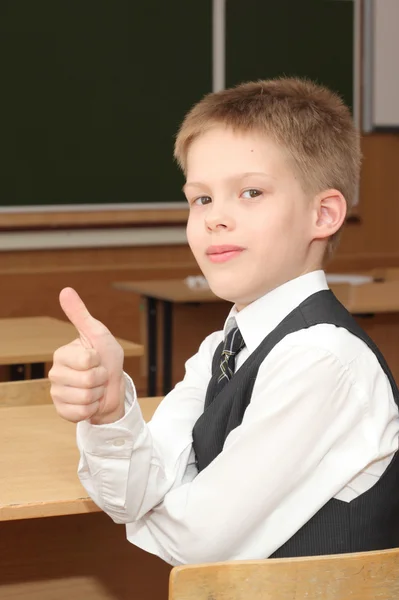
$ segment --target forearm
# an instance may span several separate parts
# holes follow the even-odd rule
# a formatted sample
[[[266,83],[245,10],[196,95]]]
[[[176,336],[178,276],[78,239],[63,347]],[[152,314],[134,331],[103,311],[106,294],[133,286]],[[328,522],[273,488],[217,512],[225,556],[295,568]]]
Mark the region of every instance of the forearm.
[[[87,424],[79,424],[77,432],[77,439],[81,454],[78,472],[81,482],[95,503],[106,512],[117,522],[126,522],[135,520],[140,513],[140,508],[147,490],[150,476],[152,453],[152,443],[151,436],[141,414],[138,403],[134,401],[133,405],[122,419],[106,428],[100,428]],[[133,494],[127,494],[127,489],[134,490]]]
[[[201,409],[196,398],[192,399],[196,411],[193,411],[189,396],[182,404],[181,397],[187,390],[174,390],[163,401],[149,424],[144,422],[131,379],[127,378],[127,388],[128,392],[125,404],[125,414],[118,422],[97,426],[85,421],[79,424],[77,430],[77,441],[81,456],[78,472],[80,480],[92,499],[117,522],[131,522],[140,518],[163,500],[166,493],[173,487],[180,484],[185,475],[192,445],[192,427]]]

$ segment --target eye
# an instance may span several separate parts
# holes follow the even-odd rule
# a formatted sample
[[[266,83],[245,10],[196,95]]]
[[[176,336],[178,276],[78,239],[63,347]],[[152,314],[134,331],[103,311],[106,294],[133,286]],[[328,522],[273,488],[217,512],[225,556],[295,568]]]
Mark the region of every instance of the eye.
[[[193,202],[194,205],[197,205],[202,206],[211,203],[212,200],[211,197],[207,196],[200,196],[202,197],[195,198]]]
[[[262,193],[262,191],[254,188],[246,190],[245,190],[242,195],[244,198],[251,199],[255,198],[261,195]]]

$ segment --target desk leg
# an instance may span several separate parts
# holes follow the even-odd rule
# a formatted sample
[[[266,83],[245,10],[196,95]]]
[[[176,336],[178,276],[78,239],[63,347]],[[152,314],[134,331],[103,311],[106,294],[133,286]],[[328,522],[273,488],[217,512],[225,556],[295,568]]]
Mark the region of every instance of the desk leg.
[[[24,380],[25,378],[25,373],[26,369],[24,364],[15,364],[10,366],[10,379],[11,381],[15,381]]]
[[[31,366],[31,379],[40,379],[45,378],[45,363],[32,363]]]
[[[45,363],[33,363],[29,365],[21,364],[11,365],[10,370],[10,380],[13,381],[23,380],[30,379],[40,379],[45,378]]]
[[[173,324],[172,316],[172,302],[168,301],[163,301],[163,394],[165,395],[172,389],[172,322]]]
[[[147,365],[148,393],[148,397],[156,396],[157,382],[157,300],[151,297],[147,297],[147,329],[148,361]]]

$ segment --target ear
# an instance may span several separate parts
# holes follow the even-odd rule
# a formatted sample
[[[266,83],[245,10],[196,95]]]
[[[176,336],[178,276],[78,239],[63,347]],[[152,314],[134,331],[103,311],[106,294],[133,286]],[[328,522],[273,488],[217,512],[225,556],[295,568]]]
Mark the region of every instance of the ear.
[[[329,189],[320,193],[315,197],[314,204],[314,223],[313,227],[314,239],[323,239],[328,238],[338,231],[341,227],[345,219],[347,211],[347,205],[344,197],[341,192],[335,189]]]

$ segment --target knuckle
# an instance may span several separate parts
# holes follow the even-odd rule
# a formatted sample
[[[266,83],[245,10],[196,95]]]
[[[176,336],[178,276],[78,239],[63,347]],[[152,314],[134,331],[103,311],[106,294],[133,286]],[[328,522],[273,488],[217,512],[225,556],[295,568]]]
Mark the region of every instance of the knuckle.
[[[60,379],[60,368],[56,365],[53,364],[48,373],[48,378],[53,385],[57,383]]]
[[[98,410],[98,402],[96,402],[88,406],[84,406],[80,407],[80,411],[77,412],[78,419],[76,420],[81,421],[86,420],[92,417]]]
[[[90,354],[91,365],[94,367],[97,367],[101,365],[101,359],[100,355],[97,351],[93,349]]]
[[[67,344],[60,346],[54,351],[53,356],[54,362],[63,362],[65,358],[65,356],[69,354],[75,346],[75,341],[74,341]]]
[[[87,405],[91,404],[97,400],[97,395],[98,395],[95,390],[96,389],[84,388],[86,389],[81,389],[79,394],[79,398],[82,405]]]
[[[69,416],[68,411],[63,403],[54,402],[55,409],[58,415],[63,418],[69,420],[70,420],[70,414]]]
[[[56,411],[62,418],[71,422],[76,423],[83,421],[89,418],[93,415],[93,410],[91,410],[85,406],[74,406],[72,409],[68,406],[59,406],[55,405]]]
[[[90,388],[94,387],[95,381],[95,373],[93,369],[90,369],[82,374],[82,387],[86,388]]]
[[[79,395],[80,400],[83,405],[86,405],[91,403],[92,399],[92,391],[89,389],[81,389]]]
[[[56,363],[60,361],[61,351],[63,350],[60,348],[58,348],[54,351],[53,356],[53,363]]]
[[[50,390],[50,395],[54,403],[54,404],[58,405],[60,400],[59,397],[59,388],[55,383],[51,383]]]
[[[82,349],[84,350],[79,354],[78,358],[78,362],[79,366],[82,370],[86,370],[90,368],[91,364],[91,359],[90,354],[86,349]]]
[[[77,351],[76,340],[68,344],[61,346],[54,351],[53,356],[53,366],[71,366],[75,358]]]
[[[73,417],[76,423],[77,422],[85,420],[91,416],[92,410],[87,406],[78,406],[80,407],[76,407],[73,413]]]

